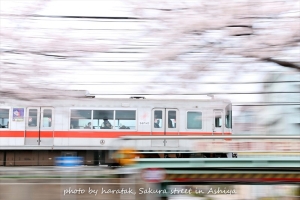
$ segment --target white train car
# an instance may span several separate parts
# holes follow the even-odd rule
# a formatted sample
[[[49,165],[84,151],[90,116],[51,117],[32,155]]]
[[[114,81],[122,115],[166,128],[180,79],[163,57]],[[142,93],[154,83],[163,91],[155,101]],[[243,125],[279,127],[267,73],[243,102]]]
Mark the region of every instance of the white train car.
[[[4,99],[0,101],[0,165],[12,166],[25,165],[53,165],[56,156],[83,156],[85,165],[111,164],[115,162],[111,157],[112,153],[125,143],[118,140],[122,136],[193,136],[232,135],[232,110],[230,101],[214,99],[208,100],[182,100],[131,98],[122,99],[79,98],[75,99],[40,100],[35,102]],[[139,140],[126,142],[138,151],[145,152],[144,157],[175,156],[166,152],[186,152],[179,157],[190,157],[194,140],[172,139],[174,140]],[[226,153],[221,154],[202,154],[207,157],[226,157]]]

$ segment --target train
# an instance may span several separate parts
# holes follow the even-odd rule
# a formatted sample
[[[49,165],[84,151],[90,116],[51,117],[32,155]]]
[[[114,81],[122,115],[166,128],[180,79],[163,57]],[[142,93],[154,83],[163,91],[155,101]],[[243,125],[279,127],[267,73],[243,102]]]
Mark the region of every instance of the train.
[[[147,158],[170,158],[175,157],[179,158],[202,157],[214,158],[219,157],[225,158],[232,157],[233,153],[227,152],[213,152],[196,153],[192,150],[197,140],[180,139],[180,136],[205,136],[232,135],[232,105],[229,100],[219,99],[158,99],[150,99],[142,97],[118,98],[97,98],[82,95],[82,98],[75,98],[41,99],[33,101],[10,99],[0,99],[0,166],[48,166],[55,165],[55,157],[71,156],[82,157],[84,165],[117,165],[114,155],[119,148],[127,146],[138,151],[140,156]],[[134,140],[128,141],[120,140],[124,136],[178,136],[178,139],[144,140]]]

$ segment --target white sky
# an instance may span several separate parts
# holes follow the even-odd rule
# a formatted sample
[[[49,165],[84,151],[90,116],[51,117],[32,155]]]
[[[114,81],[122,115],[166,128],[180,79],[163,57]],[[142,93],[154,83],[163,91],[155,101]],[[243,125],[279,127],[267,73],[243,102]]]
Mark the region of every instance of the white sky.
[[[88,16],[99,16],[116,17],[133,16],[124,2],[126,1],[112,0],[81,0],[77,1],[71,0],[52,0],[42,12],[39,12],[48,15],[60,15],[81,16],[79,15]]]

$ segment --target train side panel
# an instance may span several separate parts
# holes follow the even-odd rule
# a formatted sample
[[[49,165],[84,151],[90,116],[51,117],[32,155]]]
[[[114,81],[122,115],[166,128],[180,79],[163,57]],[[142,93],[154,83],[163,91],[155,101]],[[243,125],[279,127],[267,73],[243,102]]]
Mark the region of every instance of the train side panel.
[[[228,109],[226,109],[231,102],[216,100],[199,101],[179,100],[174,101],[158,100],[99,100],[93,99],[87,100],[82,100],[61,101],[55,100],[35,104],[32,102],[22,104],[17,101],[13,101],[0,108],[9,109],[9,126],[6,128],[0,128],[0,143],[1,147],[0,154],[0,165],[53,165],[55,156],[83,156],[85,159],[85,164],[90,165],[107,163],[111,164],[115,162],[112,158],[115,151],[121,148],[133,148],[137,150],[150,151],[192,151],[197,140],[190,141],[181,139],[173,140],[138,140],[122,141],[118,138],[125,135],[136,136],[159,135],[227,135],[231,134],[232,127],[228,123]],[[91,112],[99,110],[113,110],[114,116],[119,114],[121,117],[116,118],[111,122],[115,123],[113,129],[101,129],[100,125],[104,116],[96,118],[99,122],[90,129],[85,129],[84,125],[89,121],[88,119],[78,128],[71,127],[71,110],[76,109],[86,110]],[[38,109],[41,114],[40,123],[33,131],[28,129],[29,118],[28,111],[30,107]],[[136,111],[136,116],[130,125],[123,126],[118,120],[122,118],[122,112],[127,110]],[[14,120],[12,115],[14,108],[24,108],[24,117],[20,120]],[[47,117],[42,116],[43,109],[52,109],[53,115],[47,119]],[[49,124],[49,129],[43,129],[43,123]],[[156,120],[158,120],[159,127],[155,127]],[[35,137],[30,136],[34,133]],[[136,124],[132,124],[134,120]],[[165,156],[163,154],[158,157]]]

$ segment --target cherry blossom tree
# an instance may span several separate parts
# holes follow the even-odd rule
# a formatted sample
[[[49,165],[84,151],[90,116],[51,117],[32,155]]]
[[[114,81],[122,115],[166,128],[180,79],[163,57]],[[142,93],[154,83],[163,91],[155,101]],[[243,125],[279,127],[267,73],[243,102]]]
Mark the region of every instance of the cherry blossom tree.
[[[106,51],[108,47],[108,41],[102,42],[88,35],[83,35],[71,30],[71,26],[66,26],[69,20],[59,16],[45,16],[38,13],[47,6],[49,1],[25,0],[27,1],[1,1],[1,25],[0,36],[1,42],[0,46],[1,50],[0,67],[0,98],[6,97],[26,100],[30,100],[48,98],[64,98],[68,96],[78,97],[84,95],[81,93],[68,93],[65,89],[71,79],[70,77],[74,71],[79,69],[88,70],[94,70],[94,68],[87,64],[86,57],[91,56],[96,53]]]
[[[145,67],[164,68],[167,72],[171,69],[178,69],[176,72],[173,70],[168,75],[185,80],[196,79],[200,77],[218,72],[222,72],[226,73],[230,79],[236,78],[239,73],[248,72],[253,72],[263,70],[270,72],[277,69],[285,69],[300,73],[300,2],[291,0],[286,1],[264,0],[242,0],[228,1],[224,0],[212,1],[166,1],[150,0],[145,2],[135,1],[129,1],[135,5],[134,12],[138,17],[150,20],[146,26],[148,33],[147,41],[151,40],[157,45],[152,48],[151,54],[145,63]]]
[[[263,70],[269,73],[275,69],[286,69],[299,73],[300,69],[299,46],[300,42],[299,7],[299,2],[291,0],[286,1],[264,0],[245,1],[241,0],[231,1],[164,1],[150,0],[146,2],[128,0],[133,11],[134,17],[114,18],[118,20],[132,19],[132,23],[140,23],[142,28],[135,30],[134,34],[127,32],[126,23],[119,22],[109,30],[103,27],[96,32],[94,26],[100,24],[101,13],[97,16],[92,17],[78,16],[45,16],[38,12],[49,5],[50,0],[36,1],[1,1],[0,60],[0,96],[29,100],[35,98],[57,98],[66,96],[66,86],[78,81],[73,74],[76,70],[79,74],[85,71],[106,71],[108,63],[114,62],[120,66],[117,71],[127,70],[128,74],[140,71],[145,74],[158,74],[150,84],[163,83],[171,80],[182,83],[182,87],[189,87],[185,81],[197,79],[218,73],[223,73],[232,80],[241,73],[258,71]],[[88,28],[73,25],[75,21],[85,23]],[[145,68],[131,67],[138,62],[142,62]],[[104,52],[115,54],[107,56],[99,55]],[[167,90],[172,90],[175,86],[171,84]],[[7,9],[8,2],[12,2],[12,6]],[[99,20],[93,24],[88,24],[93,20]],[[157,90],[149,88],[150,93]],[[104,31],[111,32],[103,36]],[[141,91],[146,90],[142,84]],[[105,81],[99,80],[103,86]],[[101,60],[109,61],[104,64]],[[116,31],[115,26],[121,28]],[[93,32],[89,31],[93,27]],[[125,86],[120,84],[121,88]]]

